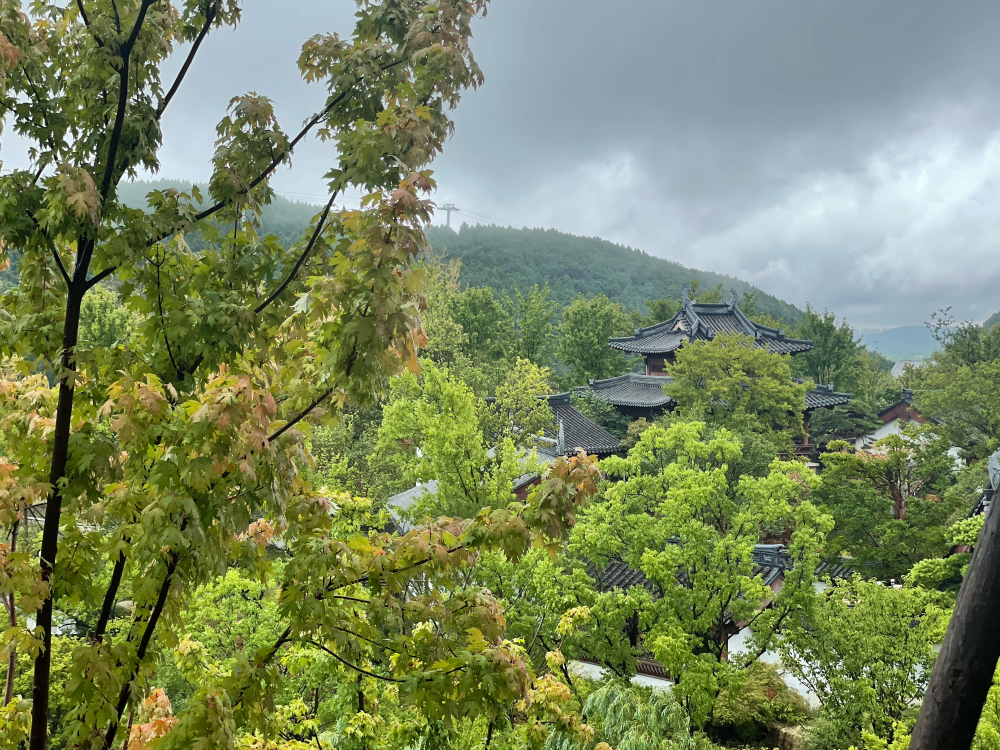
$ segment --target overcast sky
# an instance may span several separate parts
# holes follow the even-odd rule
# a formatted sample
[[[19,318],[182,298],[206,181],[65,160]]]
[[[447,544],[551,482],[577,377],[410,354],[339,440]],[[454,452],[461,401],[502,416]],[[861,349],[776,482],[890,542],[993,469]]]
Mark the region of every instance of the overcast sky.
[[[935,309],[952,304],[959,317],[981,320],[1000,308],[1000,2],[752,0],[493,0],[488,17],[475,27],[474,47],[487,83],[466,96],[455,114],[457,133],[436,165],[440,201],[519,225],[547,227],[620,242],[690,266],[737,275],[797,305],[828,307],[860,326],[922,323]],[[274,98],[287,130],[292,130],[322,103],[323,90],[300,83],[295,63],[301,41],[320,30],[351,31],[351,0],[248,0],[240,30],[210,35],[185,88],[167,116],[162,176],[206,179],[216,123],[230,97],[253,89]],[[288,196],[322,198],[322,173],[335,161],[328,146],[311,144],[296,154],[292,170],[278,174],[275,185]]]

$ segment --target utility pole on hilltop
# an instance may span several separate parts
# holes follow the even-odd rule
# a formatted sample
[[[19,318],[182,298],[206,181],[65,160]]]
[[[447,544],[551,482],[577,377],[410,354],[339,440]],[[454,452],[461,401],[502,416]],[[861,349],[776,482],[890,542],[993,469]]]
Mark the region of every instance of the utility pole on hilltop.
[[[446,212],[446,226],[450,227],[450,216],[452,212],[460,212],[460,209],[452,203],[442,205],[440,208]]]

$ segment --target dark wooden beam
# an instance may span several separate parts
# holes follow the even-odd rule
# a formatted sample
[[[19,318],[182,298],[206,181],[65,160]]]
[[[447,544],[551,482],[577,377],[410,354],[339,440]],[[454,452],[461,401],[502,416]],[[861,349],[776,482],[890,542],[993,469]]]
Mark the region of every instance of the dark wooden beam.
[[[965,750],[970,748],[1000,655],[1000,561],[1000,509],[991,508],[958,595],[954,611],[912,734],[909,750]]]

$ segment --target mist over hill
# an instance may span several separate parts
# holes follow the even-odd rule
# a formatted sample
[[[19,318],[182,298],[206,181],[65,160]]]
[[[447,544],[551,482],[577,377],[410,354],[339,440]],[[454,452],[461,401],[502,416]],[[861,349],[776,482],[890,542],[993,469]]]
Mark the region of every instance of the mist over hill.
[[[889,329],[875,333],[866,333],[861,335],[861,341],[871,350],[877,351],[893,361],[905,360],[918,360],[926,358],[939,349],[939,343],[935,340],[926,326],[920,325],[910,325]]]
[[[517,229],[492,225],[463,225],[458,232],[443,226],[432,226],[426,231],[432,247],[448,257],[462,260],[461,279],[464,286],[488,286],[497,291],[529,290],[533,284],[549,284],[554,299],[564,306],[580,293],[588,297],[602,293],[630,309],[646,311],[646,301],[679,296],[694,278],[706,291],[722,283],[727,300],[730,288],[745,293],[757,290],[759,294],[757,308],[792,326],[803,317],[801,310],[737,278],[692,268],[595,237],[580,237],[549,229]],[[273,234],[286,246],[298,240],[321,207],[275,195],[274,201],[262,210],[262,234]],[[147,194],[154,190],[190,190],[192,182],[162,179],[122,183],[118,189],[122,202],[134,208],[147,208]],[[17,270],[15,265],[0,275],[0,289],[15,282]],[[192,248],[200,249],[201,243],[199,236],[189,236],[185,239]],[[207,184],[198,186],[207,197]]]
[[[631,309],[644,309],[647,301],[672,296],[678,298],[694,278],[703,289],[710,289],[721,283],[726,291],[732,288],[741,293],[753,291],[755,287],[737,278],[691,268],[595,237],[580,237],[549,229],[518,229],[489,225],[463,225],[458,232],[442,226],[431,226],[427,233],[432,247],[462,261],[461,280],[469,286],[487,286],[512,293],[516,287],[526,292],[533,284],[549,284],[554,299],[564,306],[580,293],[588,297],[601,293]],[[759,289],[758,310],[769,313],[791,325],[802,319],[803,311]]]

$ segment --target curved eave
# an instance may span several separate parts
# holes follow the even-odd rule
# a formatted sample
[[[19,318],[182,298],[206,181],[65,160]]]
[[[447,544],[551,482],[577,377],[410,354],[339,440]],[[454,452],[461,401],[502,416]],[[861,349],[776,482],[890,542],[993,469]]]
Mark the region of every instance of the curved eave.
[[[614,349],[625,352],[639,354],[655,355],[656,354],[667,354],[675,350],[688,341],[686,337],[684,339],[668,344],[651,344],[644,342],[631,339],[621,341],[617,341],[613,339],[609,341],[609,346]]]
[[[821,408],[827,408],[847,404],[852,400],[851,396],[845,394],[844,396],[834,398],[826,397],[814,400],[811,404],[807,394],[805,410],[809,411]]]
[[[655,408],[665,406],[673,403],[673,399],[668,396],[656,400],[650,399],[648,400],[642,399],[617,398],[601,394],[611,405],[641,408]]]

